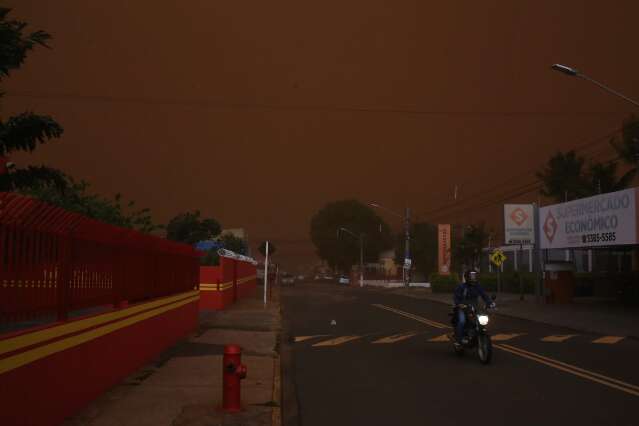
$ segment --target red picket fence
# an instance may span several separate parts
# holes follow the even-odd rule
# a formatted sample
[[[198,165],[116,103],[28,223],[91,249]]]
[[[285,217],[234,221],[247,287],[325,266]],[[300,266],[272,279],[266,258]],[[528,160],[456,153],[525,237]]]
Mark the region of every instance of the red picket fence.
[[[65,320],[70,312],[88,308],[118,306],[196,289],[199,282],[199,265],[197,252],[190,246],[97,221],[30,198],[12,193],[0,193],[0,325],[43,319]]]

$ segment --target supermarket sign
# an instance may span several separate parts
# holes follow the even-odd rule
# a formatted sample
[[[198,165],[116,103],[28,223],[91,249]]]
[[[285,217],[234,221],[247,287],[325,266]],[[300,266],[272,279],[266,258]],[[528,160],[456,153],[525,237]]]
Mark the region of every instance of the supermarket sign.
[[[639,242],[637,219],[639,197],[638,193],[639,187],[590,197],[540,208],[540,241],[542,249],[591,247],[635,244]]]

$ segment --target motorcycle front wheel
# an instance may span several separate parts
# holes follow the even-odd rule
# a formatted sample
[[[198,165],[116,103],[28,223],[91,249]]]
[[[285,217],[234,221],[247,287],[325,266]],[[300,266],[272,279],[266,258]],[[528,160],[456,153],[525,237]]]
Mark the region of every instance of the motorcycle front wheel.
[[[489,335],[484,334],[480,334],[478,337],[477,346],[477,354],[479,359],[482,364],[490,364],[492,357],[492,343]]]

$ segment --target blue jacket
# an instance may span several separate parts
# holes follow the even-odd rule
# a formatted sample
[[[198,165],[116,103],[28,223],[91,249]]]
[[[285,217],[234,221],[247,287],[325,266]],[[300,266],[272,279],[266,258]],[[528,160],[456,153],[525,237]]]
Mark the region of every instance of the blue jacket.
[[[461,283],[454,289],[454,302],[456,305],[461,304],[476,304],[479,296],[481,296],[486,303],[486,304],[490,305],[492,302],[491,298],[488,296],[479,283],[472,285],[465,283]]]

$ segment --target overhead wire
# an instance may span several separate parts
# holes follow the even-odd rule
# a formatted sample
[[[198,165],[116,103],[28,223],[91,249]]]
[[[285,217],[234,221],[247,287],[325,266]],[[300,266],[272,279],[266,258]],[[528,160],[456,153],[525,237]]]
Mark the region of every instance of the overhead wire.
[[[503,182],[493,186],[488,189],[481,190],[467,197],[462,200],[449,203],[426,212],[416,214],[416,217],[434,219],[451,213],[450,212],[439,214],[435,213],[453,210],[462,209],[467,209],[471,206],[474,206],[485,201],[481,199],[493,192],[500,190],[511,181],[532,174],[540,169],[537,167],[504,180]],[[614,130],[586,143],[572,149],[578,152],[591,148],[607,140],[620,132],[622,128],[617,127]],[[516,191],[515,195],[507,197],[506,199],[513,198],[519,195],[519,190],[535,185],[541,188],[541,183],[537,178],[534,182],[530,182],[525,184],[502,190],[507,192]],[[608,148],[596,152],[596,154],[604,153]],[[530,192],[536,188],[529,188],[530,189],[522,194]],[[595,152],[589,156],[594,156]]]

